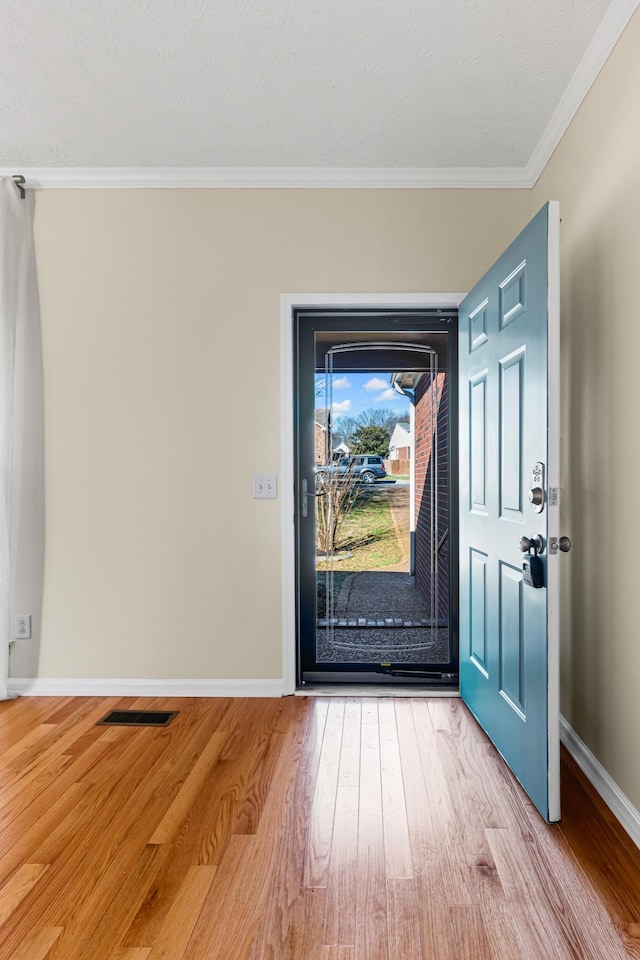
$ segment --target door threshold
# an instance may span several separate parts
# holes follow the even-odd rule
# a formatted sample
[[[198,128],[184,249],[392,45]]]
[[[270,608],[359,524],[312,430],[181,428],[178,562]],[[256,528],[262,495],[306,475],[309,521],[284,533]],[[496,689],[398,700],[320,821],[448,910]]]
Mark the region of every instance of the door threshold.
[[[372,697],[381,698],[385,697],[402,698],[460,698],[459,687],[445,688],[414,684],[409,686],[405,685],[347,684],[315,684],[311,683],[298,688],[294,692],[294,696],[325,697]]]

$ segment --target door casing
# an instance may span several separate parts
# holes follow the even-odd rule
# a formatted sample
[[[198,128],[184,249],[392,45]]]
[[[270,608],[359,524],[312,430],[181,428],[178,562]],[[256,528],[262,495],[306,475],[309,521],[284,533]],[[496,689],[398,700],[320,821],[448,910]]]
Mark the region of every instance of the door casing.
[[[280,466],[282,578],[282,660],[283,695],[293,694],[296,690],[296,613],[294,466],[294,369],[293,330],[294,310],[298,308],[361,309],[457,309],[466,293],[420,294],[282,294],[281,299],[281,462]]]

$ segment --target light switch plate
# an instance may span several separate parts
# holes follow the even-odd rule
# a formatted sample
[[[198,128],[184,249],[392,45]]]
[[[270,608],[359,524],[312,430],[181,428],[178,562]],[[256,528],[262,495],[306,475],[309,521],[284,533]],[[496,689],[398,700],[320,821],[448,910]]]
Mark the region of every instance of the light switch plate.
[[[277,475],[253,475],[253,499],[273,499],[277,498]]]

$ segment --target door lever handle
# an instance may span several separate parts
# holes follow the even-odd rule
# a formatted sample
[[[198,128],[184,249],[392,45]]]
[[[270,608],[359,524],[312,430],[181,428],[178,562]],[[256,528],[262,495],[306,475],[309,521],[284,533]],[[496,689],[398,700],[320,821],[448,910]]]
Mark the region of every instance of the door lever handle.
[[[313,492],[308,490],[308,483],[306,478],[303,478],[301,482],[301,509],[302,517],[305,518],[308,516],[308,506],[307,499],[309,496],[318,497],[326,496],[326,491]]]

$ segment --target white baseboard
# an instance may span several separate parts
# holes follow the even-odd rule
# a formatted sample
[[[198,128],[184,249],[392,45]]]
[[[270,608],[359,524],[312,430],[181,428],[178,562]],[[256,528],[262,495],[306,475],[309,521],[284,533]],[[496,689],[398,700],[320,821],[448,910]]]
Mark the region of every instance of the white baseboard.
[[[175,697],[281,697],[283,693],[283,679],[258,680],[254,679],[170,679],[123,679],[39,678],[10,678],[8,682],[9,695],[42,696]]]
[[[561,741],[592,785],[599,794],[636,845],[640,848],[640,813],[633,805],[589,749],[579,737],[565,718],[561,715],[560,722]]]

